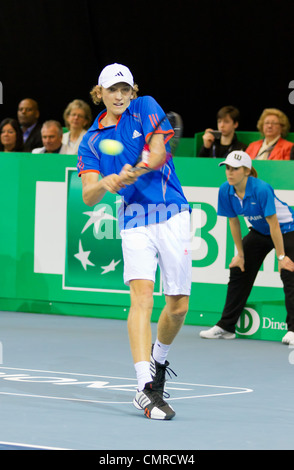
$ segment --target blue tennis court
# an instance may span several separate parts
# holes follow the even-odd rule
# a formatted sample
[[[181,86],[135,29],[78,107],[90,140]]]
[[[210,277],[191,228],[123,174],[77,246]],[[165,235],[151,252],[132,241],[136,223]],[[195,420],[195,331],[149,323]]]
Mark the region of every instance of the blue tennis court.
[[[0,449],[131,450],[245,450],[294,449],[293,396],[294,349],[276,342],[237,339],[232,341],[220,340],[204,340],[199,337],[200,327],[184,325],[169,354],[170,366],[178,375],[166,385],[177,416],[169,422],[148,420],[132,404],[136,385],[125,321],[78,317],[7,312],[0,314],[1,363],[0,368]]]

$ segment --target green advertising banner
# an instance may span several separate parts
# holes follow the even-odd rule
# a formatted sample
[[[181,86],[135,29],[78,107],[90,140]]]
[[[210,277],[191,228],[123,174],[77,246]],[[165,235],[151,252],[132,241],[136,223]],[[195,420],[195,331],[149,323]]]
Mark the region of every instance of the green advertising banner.
[[[9,179],[3,179],[1,193],[3,204],[0,222],[1,243],[0,248],[0,309],[22,311],[126,319],[130,303],[128,287],[123,284],[123,265],[121,243],[117,221],[117,213],[120,202],[120,196],[108,194],[96,207],[88,207],[83,203],[81,181],[76,172],[76,156],[19,154],[0,154],[3,175],[13,174],[13,185]],[[186,324],[211,326],[219,320],[225,300],[229,271],[228,265],[234,253],[234,246],[227,219],[217,216],[217,204],[218,188],[225,180],[225,172],[214,159],[187,158],[177,157],[175,161],[176,170],[192,210],[191,220],[192,264],[192,291]],[[286,315],[283,290],[273,250],[266,259],[259,273],[254,287],[237,326],[237,334],[241,338],[280,340],[285,333],[287,327],[285,323]],[[260,177],[272,185],[281,199],[294,207],[294,194],[292,178],[293,162],[265,161],[254,164]],[[157,320],[165,301],[162,291],[160,271],[158,270],[155,287],[153,321]],[[245,222],[241,219],[243,233],[249,230]]]
[[[123,283],[123,262],[120,233],[118,227],[118,208],[121,202],[121,198],[110,193],[106,194],[102,201],[93,208],[86,208],[81,197],[81,182],[75,169],[67,169],[67,183],[66,242],[65,265],[63,289],[67,289],[114,293],[115,294],[125,293],[129,294],[129,288]],[[160,292],[160,273],[158,269],[155,287],[155,295]]]

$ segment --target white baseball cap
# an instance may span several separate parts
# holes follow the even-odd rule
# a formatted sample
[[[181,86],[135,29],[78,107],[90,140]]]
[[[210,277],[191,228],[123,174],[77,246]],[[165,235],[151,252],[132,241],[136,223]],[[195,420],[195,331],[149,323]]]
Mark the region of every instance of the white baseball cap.
[[[117,83],[122,82],[126,83],[132,87],[134,86],[134,80],[132,75],[129,69],[125,66],[120,64],[115,63],[105,67],[99,75],[98,84],[104,87],[104,88],[108,88],[113,85]]]
[[[232,167],[237,168],[242,166],[246,167],[250,169],[252,168],[252,160],[250,156],[245,152],[243,151],[237,150],[229,153],[226,158],[227,159],[220,163],[219,162],[219,166],[224,165],[228,165]]]

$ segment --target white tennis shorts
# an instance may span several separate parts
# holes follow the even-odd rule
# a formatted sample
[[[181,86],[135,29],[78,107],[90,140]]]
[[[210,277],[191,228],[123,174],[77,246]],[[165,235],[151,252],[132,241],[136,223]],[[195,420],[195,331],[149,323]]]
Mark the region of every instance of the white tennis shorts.
[[[169,295],[190,295],[191,287],[191,272],[192,268],[191,255],[191,250],[190,215],[188,211],[183,211],[173,216],[165,222],[127,229],[121,231],[123,256],[124,258],[124,282],[127,286],[131,280],[140,279],[155,281],[157,266],[159,263],[163,284],[164,294]]]

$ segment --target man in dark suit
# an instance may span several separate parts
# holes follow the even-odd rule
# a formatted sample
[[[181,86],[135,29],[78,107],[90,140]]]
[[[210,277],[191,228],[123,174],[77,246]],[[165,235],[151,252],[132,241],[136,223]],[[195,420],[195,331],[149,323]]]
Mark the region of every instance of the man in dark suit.
[[[31,152],[34,148],[42,146],[41,128],[41,124],[38,122],[40,114],[38,104],[35,100],[28,98],[21,100],[18,106],[17,117],[23,133],[24,147],[24,152]]]

